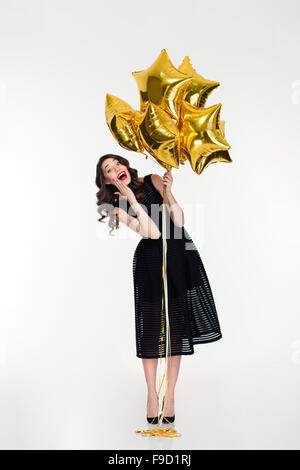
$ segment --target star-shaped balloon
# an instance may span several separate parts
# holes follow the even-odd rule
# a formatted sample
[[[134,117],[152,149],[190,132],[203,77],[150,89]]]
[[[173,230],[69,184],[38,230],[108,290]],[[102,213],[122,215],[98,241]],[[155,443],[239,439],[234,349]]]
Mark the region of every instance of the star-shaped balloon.
[[[188,56],[184,58],[179,68],[174,67],[164,48],[154,63],[146,70],[132,73],[138,85],[140,98],[140,110],[135,110],[127,103],[111,95],[107,94],[105,107],[107,123],[113,135],[122,147],[128,150],[139,152],[147,156],[146,151],[154,157],[155,161],[166,169],[177,168],[188,160],[193,170],[199,175],[210,163],[221,162],[232,162],[227,149],[231,148],[225,138],[224,127],[225,122],[220,120],[221,103],[207,108],[203,107],[209,95],[220,83],[216,81],[207,80],[194,69]]]
[[[219,122],[220,128],[224,137],[225,137],[225,122],[224,120],[220,120]]]
[[[183,73],[176,69],[169,58],[165,49],[163,49],[157,59],[149,68],[144,71],[138,71],[132,73],[138,85],[140,97],[140,111],[145,113],[148,103],[150,102],[155,104],[168,113],[169,113],[172,118],[178,119],[179,115],[179,110],[185,88],[191,82],[192,77]]]
[[[110,94],[106,94],[106,100],[105,107],[106,121],[114,137],[123,148],[132,151],[143,152],[144,148],[138,133],[138,123],[142,121],[143,116],[140,112],[135,110],[126,102]]]
[[[195,106],[200,107],[204,107],[207,99],[210,93],[221,84],[216,81],[211,81],[206,79],[202,76],[196,72],[192,65],[188,56],[186,56],[183,60],[181,64],[177,69],[184,73],[188,76],[192,76],[192,80],[187,86],[184,93],[184,100]]]
[[[147,109],[144,118],[139,127],[139,133],[145,149],[168,171],[173,167],[179,168],[179,132],[176,125],[168,114],[153,103],[148,103]]]
[[[211,163],[219,161],[228,162],[232,161],[228,153],[229,145],[225,138],[222,130],[220,127],[219,115],[220,117],[221,104],[217,104],[207,108],[198,108],[184,101],[181,107],[180,118],[178,123],[178,127],[180,134],[180,142],[182,154],[181,159],[188,159],[194,171],[199,174]]]

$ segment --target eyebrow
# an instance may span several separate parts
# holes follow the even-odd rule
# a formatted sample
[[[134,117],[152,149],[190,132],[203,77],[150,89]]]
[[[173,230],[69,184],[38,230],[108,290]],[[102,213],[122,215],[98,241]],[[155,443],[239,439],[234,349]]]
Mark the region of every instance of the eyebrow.
[[[105,170],[107,166],[108,166],[110,165],[108,163],[104,168]],[[115,161],[117,159],[112,160]]]

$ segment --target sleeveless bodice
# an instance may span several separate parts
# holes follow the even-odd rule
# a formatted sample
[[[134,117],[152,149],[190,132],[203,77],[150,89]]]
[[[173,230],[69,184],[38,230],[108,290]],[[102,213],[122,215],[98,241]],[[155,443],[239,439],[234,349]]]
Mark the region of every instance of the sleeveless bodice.
[[[148,215],[155,222],[159,229],[162,234],[163,207],[163,198],[160,193],[155,187],[153,183],[151,178],[151,174],[149,174],[144,177],[143,188],[143,201],[140,203]],[[175,225],[171,217],[167,205],[166,208],[166,239],[185,239],[188,235],[184,228],[185,227],[179,227]],[[162,240],[161,236],[158,240]]]

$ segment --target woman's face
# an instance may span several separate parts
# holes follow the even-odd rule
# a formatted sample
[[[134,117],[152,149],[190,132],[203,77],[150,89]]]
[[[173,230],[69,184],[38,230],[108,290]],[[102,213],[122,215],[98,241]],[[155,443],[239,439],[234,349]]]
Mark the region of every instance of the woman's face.
[[[131,180],[130,174],[126,166],[120,163],[117,159],[113,158],[106,158],[102,164],[102,169],[104,176],[106,185],[107,184],[114,184],[114,181],[117,179],[121,181],[125,184],[129,184]]]

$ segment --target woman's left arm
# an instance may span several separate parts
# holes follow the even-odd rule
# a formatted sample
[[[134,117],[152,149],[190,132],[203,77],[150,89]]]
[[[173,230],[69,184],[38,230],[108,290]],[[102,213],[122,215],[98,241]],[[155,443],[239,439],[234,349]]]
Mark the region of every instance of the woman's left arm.
[[[163,176],[163,180],[160,175],[154,174],[153,177],[153,183],[157,188],[163,198],[163,191],[164,185],[166,188],[166,204],[169,210],[171,219],[176,226],[180,227],[184,226],[184,213],[182,209],[176,200],[172,193],[171,189],[173,182],[173,178],[171,172],[167,171]]]

